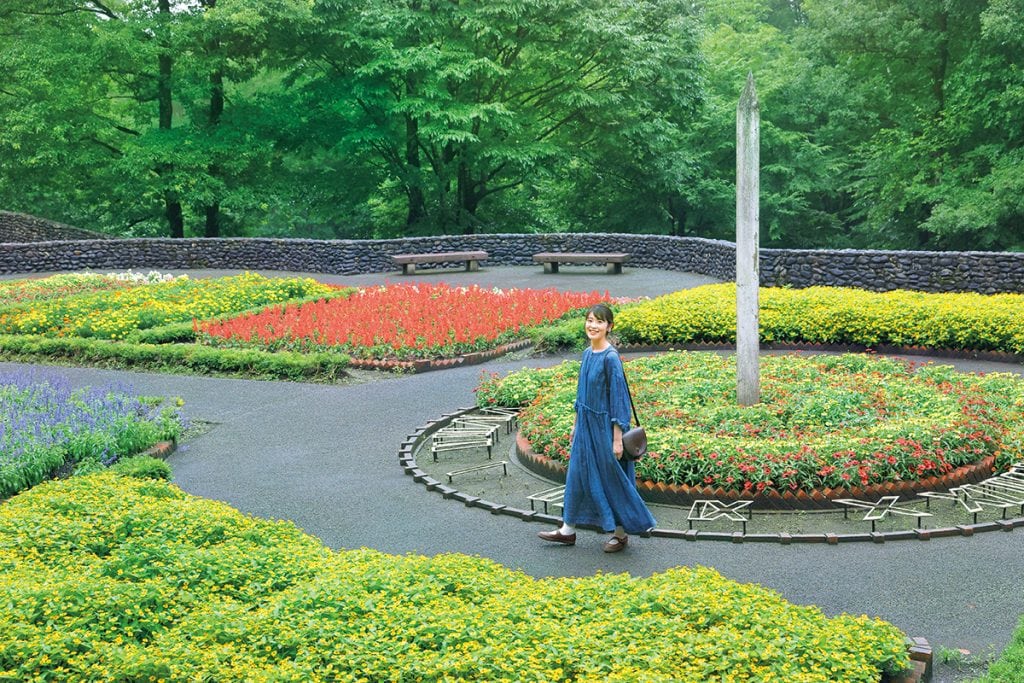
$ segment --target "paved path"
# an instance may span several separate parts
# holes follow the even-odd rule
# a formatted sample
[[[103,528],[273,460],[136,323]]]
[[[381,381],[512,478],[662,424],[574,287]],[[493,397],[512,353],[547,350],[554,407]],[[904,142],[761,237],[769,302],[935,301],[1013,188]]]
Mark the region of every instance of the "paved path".
[[[474,404],[473,390],[482,369],[503,373],[521,367],[559,362],[558,358],[508,361],[339,386],[256,381],[0,363],[0,371],[56,372],[80,386],[122,382],[141,394],[183,396],[187,416],[218,424],[170,457],[176,483],[190,493],[226,502],[242,511],[259,517],[290,520],[334,548],[372,547],[390,553],[463,553],[487,557],[533,576],[587,576],[599,571],[643,576],[681,565],[712,567],[733,580],[767,585],[794,603],[819,605],[828,615],[843,612],[880,616],[912,635],[926,637],[933,647],[964,648],[978,654],[1003,649],[1024,610],[1024,593],[1020,589],[1024,552],[1024,531],[982,533],[973,537],[869,544],[816,545],[740,544],[635,537],[626,552],[610,555],[601,552],[602,535],[583,532],[576,548],[547,545],[534,538],[540,526],[448,501],[412,482],[398,466],[397,447],[414,429],[446,412]],[[705,281],[676,273],[631,270],[643,277],[576,274],[565,283],[575,289],[610,289],[615,296],[655,295]],[[532,269],[494,268],[461,277],[437,277],[447,282],[470,281],[508,286],[532,279]],[[964,369],[1022,372],[1021,366],[964,361]],[[957,681],[955,672],[940,666],[934,681]],[[322,276],[325,280],[351,282],[356,278]],[[549,277],[539,286],[562,285]],[[361,285],[374,281],[371,276],[360,276]]]

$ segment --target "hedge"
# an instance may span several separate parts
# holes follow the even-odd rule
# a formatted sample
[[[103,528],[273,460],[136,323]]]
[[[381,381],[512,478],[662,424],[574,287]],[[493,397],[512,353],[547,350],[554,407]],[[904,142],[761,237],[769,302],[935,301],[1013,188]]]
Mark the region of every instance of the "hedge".
[[[1024,294],[985,295],[972,293],[925,293],[899,290],[881,293],[851,288],[813,287],[805,289],[761,288],[759,293],[761,342],[805,342],[833,344],[919,346],[934,349],[996,351],[1024,354]],[[622,308],[615,318],[615,331],[624,343],[658,345],[709,342],[731,343],[735,341],[736,319],[736,291],[734,282],[688,289]]]
[[[327,352],[308,353],[288,352],[268,352],[255,349],[214,348],[198,344],[158,344],[119,342],[80,338],[53,338],[34,335],[0,335],[0,355],[13,360],[38,360],[63,359],[89,365],[109,363],[114,366],[153,370],[172,370],[180,372],[183,368],[198,373],[215,373],[238,374],[278,379],[332,379],[342,374],[352,359],[346,354]]]

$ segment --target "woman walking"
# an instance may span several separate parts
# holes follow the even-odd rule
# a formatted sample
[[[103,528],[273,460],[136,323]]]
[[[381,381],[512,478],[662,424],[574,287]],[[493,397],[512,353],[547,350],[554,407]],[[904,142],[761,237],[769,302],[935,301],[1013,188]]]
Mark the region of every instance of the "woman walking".
[[[563,503],[563,526],[556,531],[538,533],[543,540],[566,545],[575,545],[577,525],[596,526],[613,535],[604,545],[604,552],[619,552],[627,546],[629,533],[644,533],[655,527],[655,520],[637,492],[633,460],[623,457],[622,434],[629,430],[631,414],[629,397],[621,359],[607,336],[613,327],[613,313],[606,304],[597,304],[587,311],[585,329],[590,345],[583,353],[574,408],[575,416]]]

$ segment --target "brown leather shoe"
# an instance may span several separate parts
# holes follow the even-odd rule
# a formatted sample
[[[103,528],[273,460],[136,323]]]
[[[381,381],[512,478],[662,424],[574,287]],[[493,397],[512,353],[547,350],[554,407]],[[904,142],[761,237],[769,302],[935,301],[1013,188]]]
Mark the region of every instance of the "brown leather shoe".
[[[619,537],[613,535],[608,541],[604,543],[603,547],[604,553],[613,553],[622,551],[628,545],[628,536]]]
[[[557,530],[555,531],[539,532],[538,537],[546,541],[572,546],[576,541],[576,533],[566,535],[562,534]]]

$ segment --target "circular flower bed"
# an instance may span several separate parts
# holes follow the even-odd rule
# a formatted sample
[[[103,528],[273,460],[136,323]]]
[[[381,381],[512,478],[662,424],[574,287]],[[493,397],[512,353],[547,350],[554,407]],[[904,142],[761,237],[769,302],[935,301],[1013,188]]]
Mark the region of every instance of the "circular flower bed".
[[[1024,382],[1010,374],[975,375],[958,372],[950,366],[925,365],[866,355],[764,357],[761,362],[761,403],[744,408],[736,403],[735,357],[708,353],[675,352],[626,362],[626,370],[649,441],[649,454],[637,464],[637,478],[672,485],[706,487],[738,494],[791,493],[916,481],[942,475],[991,456],[998,470],[1019,459],[1024,448]],[[568,459],[578,363],[569,361],[553,369],[520,371],[504,378],[485,377],[477,391],[480,405],[521,405],[520,430],[534,452],[566,465]]]

